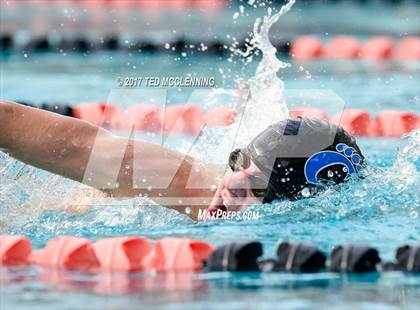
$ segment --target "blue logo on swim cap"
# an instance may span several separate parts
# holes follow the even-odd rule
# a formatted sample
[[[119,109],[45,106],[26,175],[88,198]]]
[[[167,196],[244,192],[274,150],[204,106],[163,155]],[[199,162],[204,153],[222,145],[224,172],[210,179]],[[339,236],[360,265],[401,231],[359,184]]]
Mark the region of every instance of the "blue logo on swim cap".
[[[336,144],[336,151],[322,151],[314,154],[307,160],[305,164],[304,171],[305,177],[308,183],[313,184],[320,184],[320,181],[318,179],[318,174],[324,169],[330,166],[337,165],[342,165],[347,168],[345,180],[347,180],[350,176],[350,175],[358,172],[362,170],[361,160],[361,156],[355,151],[355,149],[343,143]]]

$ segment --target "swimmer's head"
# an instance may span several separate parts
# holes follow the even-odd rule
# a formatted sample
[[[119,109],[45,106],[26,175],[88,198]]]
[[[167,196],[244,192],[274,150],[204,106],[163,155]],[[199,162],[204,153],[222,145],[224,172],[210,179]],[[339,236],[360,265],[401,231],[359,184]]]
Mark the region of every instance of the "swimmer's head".
[[[241,211],[253,204],[264,202],[268,203],[274,200],[285,199],[294,200],[307,197],[329,184],[338,184],[346,181],[353,175],[358,175],[365,165],[364,157],[354,138],[342,128],[333,124],[318,119],[302,118],[289,119],[275,123],[256,136],[246,147],[234,151],[230,154],[229,161],[230,170],[223,178],[211,205],[209,210],[220,209],[231,211]]]
[[[327,184],[337,184],[346,181],[353,175],[357,175],[365,166],[364,157],[356,142],[355,138],[346,132],[343,128],[319,119],[303,118],[289,119],[275,123],[256,136],[245,148],[236,150],[230,154],[229,163],[232,171],[244,171],[255,165],[262,175],[256,178],[251,177],[250,181],[254,187],[251,192],[257,197],[263,198],[263,202],[270,202],[277,199],[297,199],[308,196]]]

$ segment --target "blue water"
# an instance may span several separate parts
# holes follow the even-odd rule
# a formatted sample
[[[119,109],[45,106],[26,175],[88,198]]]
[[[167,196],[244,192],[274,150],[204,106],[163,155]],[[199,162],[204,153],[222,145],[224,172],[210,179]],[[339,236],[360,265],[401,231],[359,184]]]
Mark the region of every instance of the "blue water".
[[[383,260],[392,260],[396,248],[403,244],[420,241],[419,144],[411,139],[358,138],[358,142],[368,162],[368,178],[336,186],[314,197],[295,202],[282,202],[252,207],[262,215],[257,221],[220,221],[196,224],[186,217],[159,206],[150,207],[145,199],[106,200],[95,203],[84,214],[70,214],[64,211],[63,198],[72,194],[77,187],[76,183],[24,165],[0,153],[0,233],[22,234],[30,238],[35,249],[39,249],[57,235],[83,236],[93,240],[110,236],[139,235],[154,240],[167,236],[186,237],[203,240],[216,246],[235,239],[258,239],[264,244],[264,257],[273,257],[278,240],[313,241],[327,254],[334,245],[345,243],[367,243],[377,248]],[[269,309],[327,309],[419,309],[420,277],[395,273],[342,276],[328,273],[303,275],[283,274],[231,273],[99,275],[89,276],[82,274],[28,268],[1,270],[0,309],[152,309],[156,308],[203,309],[241,309],[246,308]],[[72,105],[82,102],[106,102],[111,89],[117,89],[117,77],[134,76],[185,76],[190,73],[197,76],[214,76],[218,87],[233,88],[235,79],[252,77],[257,62],[245,66],[240,61],[230,63],[224,58],[190,55],[184,58],[179,55],[160,55],[98,52],[91,55],[67,54],[36,54],[28,52],[1,56],[0,98],[39,104],[44,101],[63,102]],[[302,89],[330,89],[343,99],[347,108],[364,108],[374,115],[378,111],[389,109],[419,112],[420,63],[347,61],[343,62],[317,61],[305,64],[295,64],[281,73],[287,91]],[[189,91],[170,90],[169,104],[185,102]],[[170,141],[169,146],[179,149],[180,141]],[[395,28],[405,28],[403,23]],[[371,24],[366,27],[375,30]],[[208,154],[210,161],[214,154]]]
[[[361,181],[353,181],[331,189],[315,197],[295,202],[279,202],[274,204],[254,207],[263,216],[257,221],[194,223],[186,217],[160,207],[149,208],[142,199],[114,200],[99,203],[80,215],[71,215],[61,210],[44,210],[61,203],[62,197],[71,193],[76,184],[58,177],[52,177],[46,172],[25,166],[1,155],[1,211],[2,233],[24,234],[31,239],[35,248],[40,248],[50,239],[58,235],[75,235],[93,239],[122,235],[141,235],[154,240],[167,236],[189,237],[206,241],[216,246],[235,239],[258,239],[264,244],[264,257],[273,257],[278,240],[305,240],[315,242],[327,253],[332,246],[343,243],[367,243],[377,247],[383,260],[392,260],[395,248],[403,244],[420,241],[420,199],[418,193],[420,164],[416,156],[399,155],[405,158],[400,168],[395,163],[398,155],[408,143],[398,139],[360,138],[358,140],[371,168],[369,177]],[[295,308],[302,309],[336,307],[377,309],[416,308],[420,292],[420,278],[394,274],[341,277],[333,274],[296,275],[284,274],[231,274],[227,273],[186,275],[176,275],[175,288],[171,276],[135,275],[131,276],[117,275],[114,286],[104,283],[101,276],[92,277],[64,273],[59,284],[52,282],[55,274],[28,269],[2,273],[2,277],[11,282],[1,288],[3,308],[82,309],[89,305],[89,309],[143,308],[241,308],[254,306],[260,308]],[[2,94],[4,98],[26,100],[37,104],[44,100],[68,102],[72,104],[84,101],[106,101],[109,90],[116,83],[115,76],[133,74],[132,62],[142,68],[142,75],[152,74],[153,68],[167,66],[169,74],[182,76],[190,72],[205,75],[215,75],[219,86],[229,87],[230,79],[241,75],[250,76],[254,69],[250,66],[241,71],[232,64],[230,76],[223,80],[217,68],[228,66],[221,60],[204,57],[190,60],[191,66],[175,62],[168,56],[148,56],[132,58],[119,54],[101,54],[89,57],[52,55],[30,55],[28,60],[17,54],[2,60]],[[393,108],[415,111],[418,106],[418,69],[415,65],[398,66],[383,69],[383,64],[370,65],[377,71],[371,74],[365,64],[357,62],[348,63],[349,71],[345,73],[333,71],[344,68],[331,61],[304,65],[312,73],[309,80],[294,66],[282,75],[286,88],[331,88],[345,99],[347,107],[361,107],[373,112]],[[182,102],[182,98],[175,93],[171,98],[176,102]],[[152,280],[154,289],[143,289]]]

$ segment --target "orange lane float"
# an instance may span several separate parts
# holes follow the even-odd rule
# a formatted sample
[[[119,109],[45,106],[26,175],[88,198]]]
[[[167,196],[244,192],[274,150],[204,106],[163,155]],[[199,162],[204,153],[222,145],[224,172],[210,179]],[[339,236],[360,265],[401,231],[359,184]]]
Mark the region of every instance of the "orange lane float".
[[[7,235],[0,235],[0,265],[15,266],[22,265],[26,265],[30,264],[30,257],[32,250],[31,242],[23,236]]]
[[[112,271],[127,272],[144,270],[146,265],[146,258],[150,251],[151,247],[149,240],[139,237],[117,237],[115,238],[107,238],[99,240],[93,244],[94,251],[99,261],[101,270],[106,271]]]
[[[153,251],[150,240],[140,237],[118,237],[101,239],[94,243],[85,238],[66,236],[60,236],[48,241],[45,247],[39,251],[32,252],[30,240],[22,236],[6,235],[0,235],[0,251],[1,265],[9,266],[34,264],[45,268],[69,270],[93,273],[100,272],[117,272],[154,271],[198,271],[202,269],[205,261],[215,248],[205,242],[193,240],[186,238],[164,238],[155,242]]]
[[[157,106],[150,104],[136,104],[131,106],[124,112],[117,107],[100,103],[96,104],[91,103],[74,107],[73,116],[111,129],[130,131],[134,128],[138,132],[150,132],[163,134],[194,135],[200,132],[204,125],[211,127],[221,127],[228,126],[235,122],[236,112],[229,107],[221,106],[216,107],[204,113],[200,107],[188,104],[184,105],[175,105],[169,106],[164,110]],[[401,135],[419,127],[419,118],[417,114],[403,111],[385,111],[379,112],[376,118],[371,116],[368,111],[360,109],[347,109],[332,117],[320,109],[311,107],[296,108],[289,114],[293,117],[313,117],[331,121],[344,127],[349,133],[360,136],[379,136],[392,137]]]
[[[205,124],[209,127],[219,127],[228,126],[234,123],[235,122],[236,112],[231,109],[227,107],[221,106],[219,106],[214,108],[207,112],[204,116],[204,120]]]
[[[371,119],[369,114],[366,110],[356,109],[347,109],[331,118],[332,122],[342,127],[348,132],[353,135],[364,136],[372,135],[370,130],[371,126]]]
[[[225,6],[227,2],[224,0],[211,0],[213,1],[205,0],[193,0],[193,2],[196,7],[208,10],[217,10],[221,9]]]
[[[161,9],[170,8],[185,8],[190,6],[192,1],[188,0],[152,0],[154,1],[146,0],[138,0],[138,5],[142,6],[140,7],[151,8]]]
[[[380,36],[368,38],[364,43],[350,36],[336,36],[332,38],[328,44],[324,44],[320,39],[315,36],[301,36],[293,40],[291,44],[290,55],[298,61],[306,61],[320,59],[356,59],[356,58],[368,60],[390,60],[394,59],[401,60],[415,60],[420,59],[420,37],[414,36],[402,38],[397,45],[391,38]]]
[[[49,268],[56,268],[70,270],[74,270],[86,272],[93,272],[98,271],[100,267],[100,263],[96,255],[93,247],[91,243],[88,239],[68,236],[60,236],[48,241],[47,245],[39,252],[33,252],[33,260],[37,265]]]
[[[184,238],[175,238],[167,237],[169,238],[164,238],[156,242],[154,255],[150,262],[151,266],[158,271],[189,271],[198,270],[203,267],[203,263],[214,250],[214,248],[205,242],[192,240]]]
[[[371,60],[385,60],[389,59],[393,56],[394,46],[394,42],[390,39],[386,37],[372,37],[362,45],[360,52],[360,57],[364,59]]]
[[[121,129],[122,111],[118,108],[113,105],[105,103],[82,103],[73,108],[73,116],[77,118],[82,119],[91,123],[102,126],[106,128]]]
[[[401,40],[396,50],[395,56],[399,59],[411,60],[415,60],[420,59],[420,37],[406,37]]]
[[[359,41],[354,38],[350,36],[337,36],[333,37],[329,44],[325,47],[324,54],[323,58],[344,59],[351,59],[358,58],[360,53],[361,45]]]
[[[134,130],[144,132],[161,132],[163,125],[163,117],[162,112],[159,107],[151,104],[134,104],[129,107],[121,116],[126,118],[125,125],[123,125],[123,129],[130,132],[134,127]]]
[[[196,7],[200,8],[213,10],[217,9],[221,9],[225,4],[224,0],[152,0],[137,0],[136,4],[144,8],[163,9],[183,9],[192,7]]]
[[[329,118],[328,114],[321,110],[316,108],[308,107],[304,107],[300,108],[297,108],[291,111],[290,113],[291,117],[308,117],[317,118],[325,120],[329,120]]]
[[[322,41],[315,36],[303,36],[294,40],[291,45],[290,54],[293,58],[299,61],[307,61],[319,58],[323,55],[324,50]]]
[[[413,113],[397,111],[385,111],[377,113],[376,117],[374,129],[376,135],[380,136],[391,137],[397,137],[402,135],[419,127],[419,123],[420,121],[419,116]]]
[[[194,135],[200,132],[201,129],[204,122],[203,119],[203,113],[201,108],[193,105],[185,104],[187,105],[175,105],[166,107],[164,111],[164,134],[181,134]]]

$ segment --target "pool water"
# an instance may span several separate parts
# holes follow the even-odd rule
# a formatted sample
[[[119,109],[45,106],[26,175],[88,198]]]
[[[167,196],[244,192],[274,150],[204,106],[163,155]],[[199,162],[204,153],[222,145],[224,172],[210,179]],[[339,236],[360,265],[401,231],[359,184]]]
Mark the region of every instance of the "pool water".
[[[1,193],[0,197],[2,233],[24,234],[31,239],[35,248],[40,248],[50,239],[58,235],[74,235],[94,239],[123,235],[140,235],[154,240],[167,236],[187,237],[206,241],[216,246],[237,239],[258,239],[264,244],[264,257],[273,257],[278,240],[302,240],[315,242],[327,253],[332,246],[343,243],[367,243],[377,247],[383,260],[392,260],[396,247],[406,243],[420,241],[420,223],[418,135],[407,139],[363,138],[357,139],[370,166],[368,178],[360,181],[354,180],[326,191],[315,197],[295,202],[283,202],[253,207],[261,213],[261,219],[254,221],[222,221],[195,224],[186,217],[160,207],[150,208],[148,202],[143,199],[109,200],[96,204],[84,214],[73,215],[60,210],[45,210],[46,206],[60,206],[62,195],[70,194],[75,183],[14,161],[3,154],[1,158]],[[9,283],[1,288],[3,308],[75,308],[109,309],[142,307],[195,308],[241,308],[255,306],[266,309],[289,307],[303,309],[331,307],[393,309],[399,307],[416,308],[420,293],[420,278],[396,273],[353,276],[340,276],[326,273],[309,275],[208,273],[160,276],[146,275],[115,275],[124,279],[113,286],[107,276],[90,277],[74,274],[62,274],[63,279],[56,283],[32,269],[2,272],[2,277]],[[106,100],[109,89],[115,87],[115,76],[133,75],[132,63],[142,68],[142,75],[153,74],[155,68],[168,68],[169,74],[182,76],[191,72],[203,75],[214,75],[219,87],[230,87],[231,78],[251,76],[255,69],[251,65],[241,70],[220,60],[206,57],[189,59],[189,66],[172,61],[171,56],[139,56],[134,59],[120,54],[99,54],[89,57],[33,54],[29,60],[17,54],[2,60],[2,93],[4,97],[38,103],[45,101],[62,101],[72,103]],[[310,79],[294,65],[281,76],[287,88],[330,88],[345,99],[347,107],[364,108],[372,112],[388,109],[416,110],[418,106],[418,64],[365,64],[355,61],[342,66],[332,62],[311,63],[304,66],[311,74]],[[224,79],[217,68],[230,68],[230,74]],[[145,278],[154,282],[153,289],[144,289]],[[175,91],[174,102],[181,102]]]
[[[265,257],[274,257],[278,240],[312,241],[328,254],[335,244],[366,243],[378,249],[383,260],[392,260],[397,246],[420,241],[419,151],[419,132],[414,132],[405,138],[359,138],[358,142],[368,162],[367,177],[330,188],[316,196],[294,202],[286,201],[251,207],[262,215],[256,221],[216,221],[196,224],[185,216],[151,203],[146,198],[126,199],[103,199],[95,203],[83,214],[66,213],[64,199],[79,187],[76,183],[15,161],[0,152],[0,233],[23,234],[29,238],[36,249],[43,247],[47,241],[59,235],[81,236],[94,240],[106,237],[138,235],[154,240],[168,236],[199,239],[217,246],[233,240],[249,239],[262,241]],[[28,268],[1,270],[0,304],[2,309],[132,309],[143,308],[216,309],[273,308],[315,309],[419,309],[420,277],[396,272],[380,274],[354,275],[340,275],[329,273],[310,274],[248,273],[113,274],[86,275],[77,273]],[[36,104],[46,101],[67,103],[73,105],[83,102],[107,102],[111,89],[118,89],[117,78],[129,76],[214,76],[218,88],[234,89],[236,79],[253,77],[258,61],[245,65],[237,59],[231,62],[224,58],[201,55],[133,54],[126,52],[97,52],[87,55],[72,53],[14,53],[1,56],[0,97]],[[331,90],[343,100],[346,108],[364,108],[372,114],[389,109],[419,112],[420,67],[418,62],[317,61],[303,64],[294,63],[279,74],[284,83],[286,100],[295,92],[306,89]],[[173,89],[168,93],[168,104],[186,103],[189,91]],[[182,138],[168,142],[169,147],[182,150]],[[206,152],[207,160],[220,161],[217,154]],[[196,101],[198,105],[208,108],[204,102]],[[321,101],[314,106],[322,107]]]

